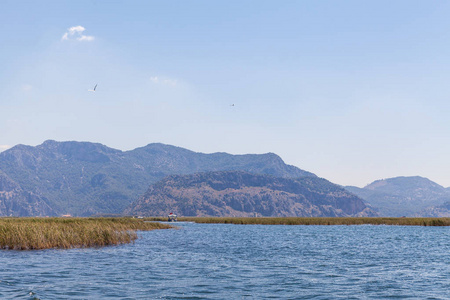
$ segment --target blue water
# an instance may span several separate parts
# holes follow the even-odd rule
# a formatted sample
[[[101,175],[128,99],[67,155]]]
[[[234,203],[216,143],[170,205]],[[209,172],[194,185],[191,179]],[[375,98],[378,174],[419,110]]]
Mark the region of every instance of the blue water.
[[[94,249],[50,250],[34,251],[0,251],[0,298],[39,299],[274,299],[384,299],[391,298],[406,299],[450,299],[450,227],[365,226],[274,226],[178,223],[179,230],[158,230],[140,233],[140,238],[133,244]]]

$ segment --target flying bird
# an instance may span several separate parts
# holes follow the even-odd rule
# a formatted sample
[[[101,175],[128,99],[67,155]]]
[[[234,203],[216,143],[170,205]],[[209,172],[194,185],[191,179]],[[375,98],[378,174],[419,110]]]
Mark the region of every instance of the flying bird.
[[[94,92],[96,91],[96,88],[98,84],[97,83],[93,89],[90,89],[87,91]]]
[[[229,105],[234,107],[236,105],[234,104]]]

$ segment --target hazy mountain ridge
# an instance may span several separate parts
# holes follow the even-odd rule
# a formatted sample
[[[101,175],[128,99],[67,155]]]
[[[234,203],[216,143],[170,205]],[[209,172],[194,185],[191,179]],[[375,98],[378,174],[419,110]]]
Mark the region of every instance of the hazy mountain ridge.
[[[317,177],[313,174],[286,164],[274,153],[235,155],[220,152],[209,154],[199,153],[178,147],[156,143],[128,151],[117,150],[98,143],[80,142],[58,142],[49,140],[35,147],[19,145],[0,153],[0,216],[16,215],[20,216],[45,215],[59,215],[69,213],[73,215],[86,216],[97,214],[119,214],[133,201],[143,195],[150,185],[170,175],[181,175],[217,171],[242,171],[258,174],[264,174],[282,178]],[[346,189],[365,200],[368,206],[379,211],[381,216],[450,216],[449,212],[444,204],[450,200],[450,188],[445,188],[425,178],[418,177],[400,177],[375,181],[364,188],[346,187]]]
[[[46,201],[46,199],[32,193],[23,191],[18,184],[10,179],[7,175],[0,171],[0,216],[24,215],[27,216],[41,216],[52,215],[53,211]]]
[[[360,197],[373,207],[377,209],[382,216],[391,216],[395,217],[404,216],[413,216],[432,217],[432,207],[437,207],[450,200],[450,193],[449,188],[445,188],[430,180],[419,176],[407,177],[401,177],[377,180],[363,188],[350,186],[344,187],[349,191]],[[445,216],[450,217],[450,211],[446,213],[443,207],[439,212]]]
[[[47,204],[51,209],[37,212],[32,209],[20,210],[8,210],[8,215],[58,215],[69,213],[73,215],[84,216],[100,213],[119,213],[146,191],[149,185],[169,175],[224,170],[241,170],[284,177],[316,176],[311,173],[285,164],[280,157],[272,153],[262,154],[233,155],[225,153],[204,154],[173,146],[161,144],[152,144],[129,151],[117,150],[98,143],[80,142],[58,142],[50,140],[36,147],[19,145],[0,153],[0,170],[16,185],[14,197],[10,195],[7,201],[19,201],[24,194],[32,195]]]
[[[450,216],[450,201],[448,201],[441,205],[437,206],[431,206],[426,208],[422,210],[418,213],[413,216],[418,217],[445,217],[449,218]]]
[[[283,178],[237,171],[224,171],[170,176],[152,185],[140,199],[132,203],[125,213],[133,215],[154,216],[164,215],[171,211],[186,216],[237,216],[241,217],[260,216],[303,216],[320,217],[331,216],[335,217],[356,216],[376,216],[376,213],[369,209],[361,199],[348,192],[344,189],[324,179],[316,177],[288,178]]]

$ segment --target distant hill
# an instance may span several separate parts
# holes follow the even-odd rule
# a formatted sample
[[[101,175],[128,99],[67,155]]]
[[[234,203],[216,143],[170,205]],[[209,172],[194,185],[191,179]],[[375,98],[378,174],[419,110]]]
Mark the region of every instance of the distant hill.
[[[377,216],[374,212],[365,206],[362,200],[338,186],[318,177],[286,178],[255,174],[239,171],[229,171],[227,172],[211,172],[188,175],[176,175],[170,176],[152,185],[140,199],[130,205],[124,214],[148,216],[163,216],[171,212],[184,216],[237,216],[241,217],[268,216],[342,217],[349,216]]]
[[[19,145],[0,153],[0,166],[2,185],[0,185],[0,215],[9,215],[22,216],[71,214],[75,216],[88,216],[98,214],[119,214],[133,201],[143,194],[151,184],[169,175],[176,174],[187,174],[210,171],[239,170],[288,178],[308,176],[315,177],[312,173],[285,164],[281,158],[274,153],[260,154],[232,155],[225,153],[204,154],[173,146],[161,144],[152,144],[129,151],[122,151],[110,148],[102,144],[85,142],[58,142],[50,140],[36,147]]]
[[[439,206],[450,200],[450,191],[436,183],[426,178],[416,176],[414,177],[399,177],[375,181],[363,188],[350,186],[344,187],[349,191],[360,197],[373,207],[377,209],[381,216],[391,216],[395,217],[404,216],[420,216],[424,217],[433,216],[426,213],[426,207]]]
[[[448,201],[441,205],[437,206],[431,206],[426,208],[422,210],[413,216],[420,217],[445,217],[450,218],[450,201]]]

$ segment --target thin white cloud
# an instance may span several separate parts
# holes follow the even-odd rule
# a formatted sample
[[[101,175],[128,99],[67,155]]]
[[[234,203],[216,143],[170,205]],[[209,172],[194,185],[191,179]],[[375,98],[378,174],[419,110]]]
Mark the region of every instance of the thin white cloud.
[[[69,33],[72,35],[76,33],[81,33],[86,30],[85,29],[83,26],[75,26],[70,28],[69,29]]]
[[[4,151],[12,147],[8,145],[0,145],[0,152]]]
[[[154,84],[166,85],[171,86],[175,86],[179,83],[178,82],[176,79],[172,79],[165,77],[152,76],[151,78],[150,76],[150,81]]]
[[[93,41],[94,39],[94,37],[92,36],[87,36],[83,35],[77,38],[78,41]]]
[[[92,41],[96,38],[93,36],[88,36],[83,34],[83,33],[86,29],[82,26],[72,26],[74,27],[70,27],[67,32],[65,32],[61,39],[62,40],[68,40],[87,41]]]

